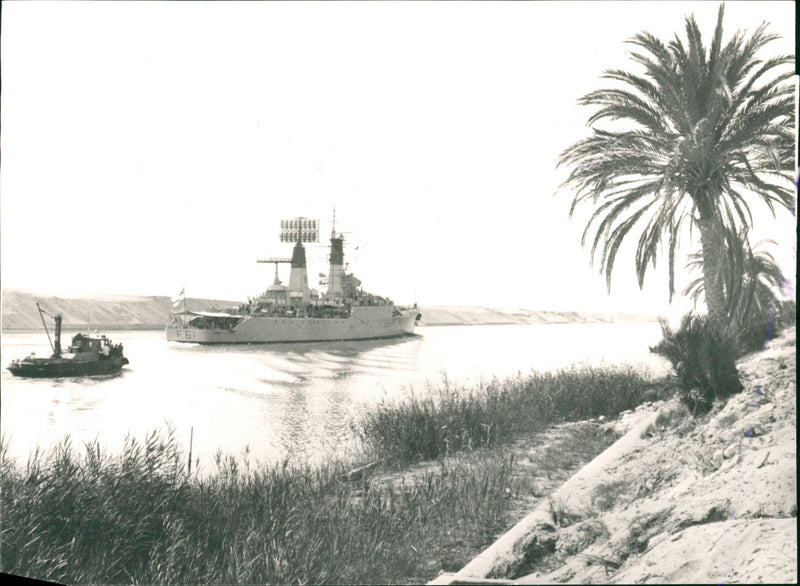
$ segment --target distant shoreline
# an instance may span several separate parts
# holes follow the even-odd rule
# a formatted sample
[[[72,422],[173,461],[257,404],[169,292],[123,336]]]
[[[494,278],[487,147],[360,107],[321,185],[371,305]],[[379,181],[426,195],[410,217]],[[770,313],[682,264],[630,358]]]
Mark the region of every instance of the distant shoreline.
[[[471,323],[452,322],[432,323],[420,323],[416,327],[459,327],[482,326],[515,326],[538,325],[558,325],[607,324],[656,323],[656,319],[651,320],[617,321],[593,321],[577,322],[561,321],[539,322],[493,322]],[[92,327],[90,331],[107,332],[138,331],[163,331],[167,325],[150,325],[128,324],[126,325],[106,325],[102,327]],[[30,333],[41,332],[42,328],[2,328],[1,332]],[[69,325],[62,328],[62,332],[87,332],[88,328]]]
[[[71,332],[76,332],[96,331],[100,332],[109,331],[161,331],[165,329],[167,325],[148,325],[142,324],[110,325],[106,324],[88,327],[84,327],[74,324],[70,324],[62,327],[62,333]],[[43,332],[42,327],[37,328],[2,328],[1,332]],[[52,326],[48,326],[48,331],[52,331]]]
[[[457,322],[419,322],[416,327],[428,327],[432,326],[441,327],[470,326],[504,326],[533,325],[571,325],[594,324],[622,324],[645,323],[658,323],[658,318],[651,319],[617,320],[569,321],[567,320],[561,321],[523,321],[515,322],[503,321],[471,322],[467,323]]]
[[[160,330],[165,328],[174,306],[169,297],[163,296],[142,297],[130,296],[102,296],[70,298],[42,295],[11,289],[2,291],[2,331],[30,331],[41,330],[41,319],[36,308],[38,302],[50,315],[63,314],[62,327],[64,331],[77,331],[88,329],[130,331]],[[500,308],[480,306],[421,306],[417,309],[421,314],[420,326],[491,325],[610,323],[656,322],[658,317],[640,314],[606,313],[583,311],[562,311]],[[191,311],[222,311],[237,307],[241,304],[228,300],[186,298],[184,307]]]

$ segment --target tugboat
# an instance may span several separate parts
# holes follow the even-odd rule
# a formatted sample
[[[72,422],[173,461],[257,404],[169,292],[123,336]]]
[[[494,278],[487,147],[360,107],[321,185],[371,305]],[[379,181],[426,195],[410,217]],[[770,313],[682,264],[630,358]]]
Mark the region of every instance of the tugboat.
[[[37,358],[33,353],[24,359],[12,361],[7,369],[15,376],[25,377],[46,378],[100,375],[118,373],[129,361],[123,354],[122,344],[113,344],[112,340],[103,335],[95,336],[78,333],[73,337],[67,352],[62,352],[60,339],[62,315],[50,316],[37,302],[37,307],[50,343],[53,353],[50,358]],[[50,339],[44,319],[45,314],[55,321],[54,344]]]
[[[275,279],[265,292],[249,302],[228,311],[203,312],[186,310],[184,293],[172,301],[178,305],[183,298],[184,311],[171,314],[166,330],[167,341],[207,344],[302,342],[378,339],[412,335],[417,321],[421,318],[416,307],[398,307],[391,300],[362,290],[360,281],[351,273],[346,273],[343,248],[344,236],[336,233],[334,209],[329,271],[327,277],[327,292],[323,294],[309,288],[304,243],[318,242],[318,220],[300,217],[281,221],[281,242],[295,242],[292,258],[274,258],[258,259],[257,263],[275,263]],[[290,264],[291,269],[288,287],[278,279],[278,266],[282,263]]]

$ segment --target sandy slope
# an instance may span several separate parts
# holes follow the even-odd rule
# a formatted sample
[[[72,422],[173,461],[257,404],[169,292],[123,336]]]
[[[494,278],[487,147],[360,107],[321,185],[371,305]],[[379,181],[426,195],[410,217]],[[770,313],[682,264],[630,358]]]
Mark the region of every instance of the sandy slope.
[[[707,416],[695,419],[676,400],[647,405],[611,424],[626,435],[561,486],[549,499],[455,576],[441,576],[435,583],[467,583],[484,577],[519,583],[797,583],[796,349],[795,328],[770,343],[768,349],[743,358],[738,364],[746,391],[715,407]]]

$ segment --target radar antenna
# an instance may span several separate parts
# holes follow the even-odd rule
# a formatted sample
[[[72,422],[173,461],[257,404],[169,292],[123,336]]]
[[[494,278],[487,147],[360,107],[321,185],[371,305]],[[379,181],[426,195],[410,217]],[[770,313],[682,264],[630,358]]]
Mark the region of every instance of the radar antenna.
[[[319,220],[302,217],[298,217],[288,220],[281,220],[280,241],[290,243],[311,243],[319,241]]]

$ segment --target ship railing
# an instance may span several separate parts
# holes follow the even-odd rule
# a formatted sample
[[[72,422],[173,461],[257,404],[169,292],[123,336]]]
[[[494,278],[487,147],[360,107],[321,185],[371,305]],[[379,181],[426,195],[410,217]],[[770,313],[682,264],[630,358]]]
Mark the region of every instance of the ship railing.
[[[310,303],[312,304],[290,306],[282,305],[261,305],[256,307],[250,315],[261,317],[300,318],[312,318],[316,319],[337,318],[345,318],[349,317],[351,310],[350,305],[338,305],[318,304]]]

